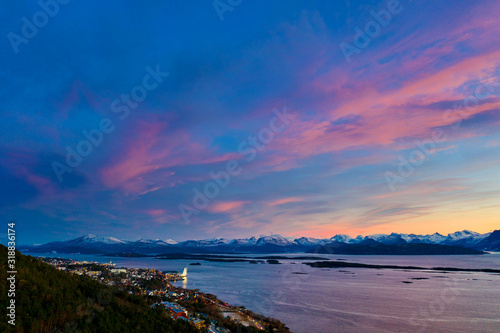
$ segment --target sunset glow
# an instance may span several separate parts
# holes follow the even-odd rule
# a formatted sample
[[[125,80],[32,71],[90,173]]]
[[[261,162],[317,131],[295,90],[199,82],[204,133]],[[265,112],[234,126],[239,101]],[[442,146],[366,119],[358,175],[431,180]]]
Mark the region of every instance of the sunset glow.
[[[134,5],[99,4],[114,13],[113,19],[92,23],[95,8],[73,1],[28,43],[18,44],[18,53],[12,52],[10,40],[4,39],[2,78],[0,162],[2,220],[17,219],[21,241],[35,243],[67,239],[88,233],[111,235],[125,239],[154,238],[182,240],[218,237],[235,238],[274,234],[327,238],[336,234],[363,235],[394,232],[423,234],[448,233],[466,229],[484,233],[500,228],[500,83],[499,2],[401,2],[400,12],[358,53],[351,53],[349,63],[339,45],[343,42],[355,45],[355,28],[374,20],[370,12],[387,9],[386,3],[357,5],[332,1],[289,4],[244,2],[220,22],[209,0],[194,11],[183,2],[173,9],[159,2],[141,11],[148,23],[135,24]],[[3,36],[21,29],[16,3],[2,25]],[[41,61],[26,61],[35,55]]]

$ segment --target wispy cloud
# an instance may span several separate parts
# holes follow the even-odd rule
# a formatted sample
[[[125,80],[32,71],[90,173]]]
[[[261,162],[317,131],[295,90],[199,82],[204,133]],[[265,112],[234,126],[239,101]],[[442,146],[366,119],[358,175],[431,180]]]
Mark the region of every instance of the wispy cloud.
[[[347,65],[338,45],[340,41],[352,39],[354,29],[370,13],[348,11],[334,1],[319,6],[290,1],[290,11],[282,11],[279,4],[268,4],[274,9],[263,13],[259,6],[245,6],[247,20],[259,20],[259,25],[246,26],[239,20],[227,20],[223,24],[184,3],[175,7],[161,2],[148,5],[128,4],[118,8],[108,3],[96,9],[73,3],[17,55],[0,55],[6,66],[2,71],[0,145],[1,216],[6,219],[15,215],[26,222],[26,234],[36,226],[49,239],[59,239],[85,230],[129,238],[138,232],[180,239],[219,235],[239,237],[271,232],[326,237],[335,233],[364,234],[387,231],[448,232],[467,227],[467,218],[474,222],[470,228],[485,232],[493,227],[499,212],[492,203],[498,196],[499,116],[500,98],[497,91],[473,107],[456,114],[457,104],[463,106],[481,82],[497,87],[500,81],[499,6],[498,1],[470,2],[457,6],[451,0],[438,3],[411,2],[370,45]],[[74,146],[83,139],[81,130],[95,128],[102,118],[114,116],[109,105],[143,79],[145,64],[161,62],[170,77],[133,111],[99,147],[60,184],[54,176],[49,162],[64,157],[66,146]],[[193,199],[193,190],[210,180],[209,172],[221,170],[227,161],[244,159],[238,146],[268,124],[272,110],[286,105],[295,120],[247,165],[216,200],[193,218],[192,228],[186,229],[176,206]],[[447,137],[429,151],[431,157],[393,193],[387,190],[383,173],[397,165],[399,157],[415,150],[415,141],[428,139],[434,129],[442,129]],[[190,29],[180,14],[193,13],[205,29]],[[97,14],[110,19],[90,25],[84,24]],[[19,22],[9,18],[4,22],[5,29],[13,30]]]

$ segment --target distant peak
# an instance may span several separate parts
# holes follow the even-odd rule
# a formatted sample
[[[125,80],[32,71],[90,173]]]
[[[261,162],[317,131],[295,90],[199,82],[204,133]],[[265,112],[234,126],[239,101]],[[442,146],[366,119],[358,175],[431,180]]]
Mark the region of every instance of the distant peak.
[[[105,243],[109,244],[118,243],[125,243],[125,242],[117,238],[113,237],[100,237],[94,234],[88,234],[74,240],[77,241],[83,241],[89,243]]]
[[[97,238],[98,236],[94,234],[88,234],[82,237],[85,239]]]

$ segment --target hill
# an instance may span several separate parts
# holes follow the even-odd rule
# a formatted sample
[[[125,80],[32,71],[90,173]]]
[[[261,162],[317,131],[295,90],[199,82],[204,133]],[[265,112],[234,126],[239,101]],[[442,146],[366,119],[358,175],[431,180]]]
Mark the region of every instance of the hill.
[[[3,268],[7,267],[7,248],[0,244],[0,264],[2,268],[0,272],[0,305],[2,309],[2,319],[0,323],[0,332],[152,332],[197,332],[197,330],[187,322],[171,319],[159,310],[150,309],[144,298],[128,294],[117,289],[111,288],[92,280],[86,276],[73,275],[60,271],[31,256],[25,256],[16,251],[16,324],[14,328],[6,322],[6,309],[8,305],[7,290],[7,271]]]

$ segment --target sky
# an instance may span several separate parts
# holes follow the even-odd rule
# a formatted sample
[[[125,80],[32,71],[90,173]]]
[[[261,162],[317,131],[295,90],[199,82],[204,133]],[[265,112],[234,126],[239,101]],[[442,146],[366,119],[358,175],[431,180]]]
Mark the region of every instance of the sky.
[[[46,1],[1,2],[0,95],[0,220],[5,226],[0,235],[5,239],[9,220],[16,220],[17,243],[28,244],[70,239],[89,233],[132,240],[142,238],[186,240],[218,237],[239,238],[272,234],[326,238],[336,234],[361,235],[384,233],[444,234],[465,229],[485,233],[500,228],[500,42],[499,1],[250,1],[246,0],[194,1]]]

